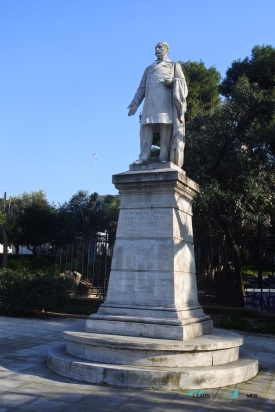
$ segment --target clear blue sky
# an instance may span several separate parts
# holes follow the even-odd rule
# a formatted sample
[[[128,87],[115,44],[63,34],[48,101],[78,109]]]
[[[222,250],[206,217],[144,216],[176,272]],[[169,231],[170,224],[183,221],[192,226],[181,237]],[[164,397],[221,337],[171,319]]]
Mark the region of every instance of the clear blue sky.
[[[111,182],[112,174],[128,171],[128,165],[139,157],[139,128],[138,115],[128,118],[126,109],[136,91],[145,67],[155,61],[154,48],[158,41],[168,41],[171,51],[169,57],[173,60],[203,60],[208,68],[213,65],[224,75],[233,60],[249,56],[254,45],[270,44],[275,47],[275,33],[274,26],[275,0],[169,0],[0,0],[0,50],[1,56],[0,75],[1,79],[0,108],[1,164],[0,197],[5,190],[9,196],[40,189],[45,191],[50,202],[63,203],[80,189],[92,191],[93,184],[94,162],[93,153],[98,152],[94,190],[101,194],[117,194]]]

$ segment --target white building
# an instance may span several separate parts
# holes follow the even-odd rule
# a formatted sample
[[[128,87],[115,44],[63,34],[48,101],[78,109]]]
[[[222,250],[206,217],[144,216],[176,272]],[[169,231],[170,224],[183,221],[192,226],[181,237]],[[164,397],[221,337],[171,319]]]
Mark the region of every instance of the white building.
[[[19,246],[19,254],[32,254],[32,250],[31,252],[26,246]],[[8,254],[16,254],[16,250],[14,246],[10,246],[12,247],[8,247]],[[0,244],[0,253],[3,253],[3,244]]]
[[[14,253],[13,250],[15,248],[12,247],[8,247],[8,254],[10,254]],[[4,248],[3,244],[0,244],[0,253],[3,253],[3,248]]]

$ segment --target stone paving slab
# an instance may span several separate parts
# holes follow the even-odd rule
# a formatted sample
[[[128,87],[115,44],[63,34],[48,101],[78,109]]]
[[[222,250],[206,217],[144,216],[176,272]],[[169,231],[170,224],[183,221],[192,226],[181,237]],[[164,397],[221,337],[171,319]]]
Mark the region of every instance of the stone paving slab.
[[[85,320],[72,318],[63,319],[33,319],[0,317],[0,412],[19,411],[51,412],[64,411],[69,412],[86,411],[99,412],[116,411],[127,412],[141,411],[145,412],[210,411],[257,411],[266,412],[275,410],[275,337],[267,335],[255,336],[244,334],[244,344],[241,348],[242,352],[250,357],[255,357],[259,359],[260,372],[255,378],[243,383],[223,388],[208,389],[204,388],[199,388],[193,392],[187,390],[181,391],[163,391],[123,389],[91,385],[62,377],[49,370],[46,365],[47,350],[55,344],[63,341],[62,334],[63,330],[84,331],[85,325]]]

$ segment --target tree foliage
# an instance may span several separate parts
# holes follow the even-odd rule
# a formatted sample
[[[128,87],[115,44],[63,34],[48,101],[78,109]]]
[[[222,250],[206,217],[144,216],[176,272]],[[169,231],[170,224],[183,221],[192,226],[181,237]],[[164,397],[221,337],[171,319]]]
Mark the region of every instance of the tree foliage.
[[[215,67],[206,68],[204,62],[193,62],[189,60],[186,62],[181,62],[182,68],[185,75],[188,88],[188,98],[187,100],[188,104],[186,116],[186,121],[188,122],[195,118],[197,115],[209,112],[213,113],[217,107],[219,107],[221,100],[219,94],[219,88],[218,88],[221,78],[220,74]]]
[[[237,79],[233,85],[232,78],[232,73],[229,69],[222,85],[232,83],[226,99],[214,113],[200,114],[191,122],[187,126],[188,141],[185,166],[188,171],[188,175],[200,184],[202,188],[201,196],[197,199],[196,213],[205,217],[201,220],[207,221],[205,230],[220,230],[225,233],[237,236],[256,227],[259,220],[267,226],[272,224],[274,207],[275,159],[273,148],[270,142],[274,140],[274,124],[275,102],[273,95],[274,87],[267,93],[259,87],[260,82],[250,82],[246,75],[241,70]],[[260,49],[261,62],[263,62],[263,48],[256,47],[252,51],[252,59],[245,59],[246,71],[248,64],[255,65],[257,53]],[[257,61],[257,70],[260,77],[265,68],[265,63],[260,71]],[[267,56],[271,54],[271,46],[267,46]],[[265,84],[272,85],[272,78],[269,83],[266,79]],[[256,73],[254,67],[251,72]]]
[[[188,143],[186,149],[186,159],[185,168],[189,176],[201,185],[201,193],[198,197],[194,209],[194,230],[197,235],[206,234],[222,234],[230,241],[235,252],[235,262],[239,262],[240,254],[239,241],[244,236],[256,236],[259,221],[266,229],[274,224],[275,198],[274,194],[275,174],[274,131],[274,118],[275,108],[273,72],[267,69],[270,78],[263,74],[266,69],[266,61],[270,62],[270,56],[274,56],[274,50],[269,46],[261,48],[257,46],[252,51],[252,57],[233,63],[221,85],[221,90],[226,98],[214,112],[199,113],[195,119],[187,124]],[[236,264],[236,272],[240,276],[240,264]]]
[[[110,231],[113,232],[116,230],[116,225],[118,218],[120,201],[118,196],[106,195],[108,196],[99,197],[97,193],[89,194],[88,191],[80,190],[75,194],[73,195],[69,201],[60,206],[59,211],[60,221],[61,227],[65,230],[72,232],[81,232],[86,233]]]
[[[65,230],[73,232],[89,232],[97,230],[97,223],[94,217],[98,195],[95,193],[89,195],[88,191],[80,190],[75,194],[73,195],[69,201],[60,206],[59,211],[61,227]]]
[[[29,193],[24,192],[21,196],[18,197],[17,202],[16,218],[13,229],[11,227],[11,234],[15,234],[15,229],[16,231],[17,238],[13,243],[25,245],[36,255],[39,247],[48,243],[51,243],[56,234],[57,215],[57,211],[54,205],[50,205],[47,199],[44,191],[40,190]]]
[[[239,59],[234,61],[231,66],[226,72],[226,76],[223,80],[220,86],[220,93],[229,98],[233,92],[234,88],[240,77],[246,76],[250,84],[254,83],[258,85],[259,89],[265,92],[268,92],[275,97],[274,93],[275,81],[275,49],[270,45],[257,46],[252,49],[251,58],[247,57],[243,60]]]
[[[8,245],[14,245],[18,253],[19,245],[24,245],[36,255],[37,255],[38,249],[44,245],[53,241],[55,237],[57,228],[57,211],[54,205],[50,205],[44,192],[40,190],[29,193],[24,192],[23,194],[13,197],[9,202],[8,213],[6,205],[5,219],[5,223],[4,227],[7,232],[2,232],[2,241]],[[2,266],[6,267],[5,255],[4,257]],[[2,204],[8,204],[4,200]]]
[[[0,232],[2,236],[3,248],[2,268],[5,268],[7,265],[8,243],[8,236],[7,232],[11,216],[11,197],[7,202],[6,193],[5,191],[4,196],[4,197],[0,199]]]
[[[226,71],[226,76],[223,80],[220,86],[220,93],[227,98],[230,99],[234,96],[234,90],[238,81],[242,78],[248,82],[253,87],[258,89],[259,94],[259,98],[262,102],[262,111],[260,115],[262,119],[265,115],[268,121],[263,124],[255,117],[253,126],[254,128],[268,147],[274,157],[275,153],[275,117],[273,112],[269,110],[270,103],[275,97],[275,48],[269,45],[265,45],[261,46],[257,45],[252,49],[251,58],[247,57],[242,60],[240,59],[233,62],[230,68]],[[265,107],[264,102],[266,102],[267,107]]]
[[[101,204],[101,225],[102,229],[114,234],[116,231],[119,214],[120,201],[120,197],[117,195],[106,195],[102,201]]]
[[[119,212],[120,197],[111,195],[100,196],[96,193],[89,194],[87,191],[81,190],[74,194],[69,201],[58,207],[48,202],[45,192],[40,190],[29,193],[25,192],[23,194],[13,197],[11,202],[7,202],[4,198],[0,200],[0,241],[4,242],[6,246],[13,245],[18,253],[20,245],[25,246],[36,256],[42,249],[45,245],[51,245],[58,248],[64,241],[77,232],[88,234],[107,231],[115,234]],[[7,267],[7,252],[3,260],[3,267]]]

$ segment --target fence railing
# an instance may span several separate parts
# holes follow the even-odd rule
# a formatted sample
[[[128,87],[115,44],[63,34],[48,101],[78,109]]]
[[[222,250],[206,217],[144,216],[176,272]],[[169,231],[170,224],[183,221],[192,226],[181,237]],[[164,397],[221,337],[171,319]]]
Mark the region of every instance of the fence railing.
[[[266,235],[253,238],[243,238],[232,241],[223,236],[195,237],[194,242],[197,281],[199,300],[202,304],[208,303],[226,306],[244,306],[255,308],[260,311],[275,313],[275,234],[270,233]],[[55,247],[46,247],[39,253],[49,255],[54,260],[56,269],[61,273],[70,273],[74,280],[75,290],[75,296],[106,298],[108,284],[115,237],[106,232],[90,234],[62,232]]]
[[[111,267],[111,263],[114,241],[114,237],[110,235],[107,233],[97,233],[88,235],[80,233],[65,237],[62,241],[62,246],[56,249],[55,267],[62,273],[71,273],[74,279],[75,289],[75,295],[86,297],[99,297],[105,299],[107,291],[108,283]]]
[[[195,238],[194,244],[197,280],[199,299],[201,303],[208,303],[217,304],[225,306],[244,306],[254,308],[263,312],[275,313],[275,235],[269,234],[264,237],[235,239],[233,242],[225,237],[215,237]]]
[[[264,238],[249,238],[235,239],[235,243],[223,237],[215,236],[194,239],[194,245],[196,265],[196,271],[199,299],[200,303],[208,303],[226,306],[244,306],[267,312],[275,312],[275,237],[269,234]],[[70,271],[75,276],[76,294],[80,296],[98,297],[105,298],[109,279],[114,242],[114,238],[106,233],[100,233],[86,236],[77,234],[64,243],[55,262],[60,271]]]

